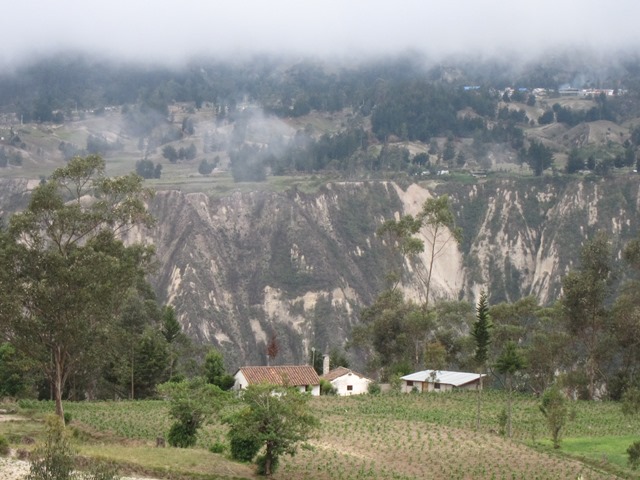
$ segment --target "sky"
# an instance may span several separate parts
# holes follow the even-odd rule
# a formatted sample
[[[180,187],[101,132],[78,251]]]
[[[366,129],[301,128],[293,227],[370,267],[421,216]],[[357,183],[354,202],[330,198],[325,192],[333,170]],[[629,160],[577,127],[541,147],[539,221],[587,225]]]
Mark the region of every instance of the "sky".
[[[390,54],[415,50],[434,56],[454,54],[493,55],[507,53],[526,55],[562,46],[592,47],[602,50],[640,47],[640,29],[637,25],[640,9],[639,0],[529,0],[392,0],[232,0],[18,0],[3,7],[0,37],[0,65],[23,61],[34,54],[48,54],[67,49],[99,53],[122,59],[175,62],[197,55],[230,56],[258,53],[351,57]]]

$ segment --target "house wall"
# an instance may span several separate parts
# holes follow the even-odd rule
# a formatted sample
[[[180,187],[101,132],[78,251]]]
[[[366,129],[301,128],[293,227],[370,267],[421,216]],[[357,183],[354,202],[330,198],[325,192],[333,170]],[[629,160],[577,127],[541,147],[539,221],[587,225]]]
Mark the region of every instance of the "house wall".
[[[239,371],[234,375],[235,379],[235,383],[233,389],[234,390],[238,390],[247,388],[248,384],[248,382],[245,377],[243,373]]]
[[[368,392],[368,386],[371,380],[359,376],[352,373],[348,373],[333,380],[331,383],[337,391],[338,395],[344,396],[362,394]],[[347,388],[351,386],[351,391]]]
[[[242,372],[238,371],[235,375],[235,383],[233,389],[234,390],[246,389],[248,385],[248,382]],[[320,388],[319,384],[317,385],[313,385],[310,392],[312,396],[320,396]],[[297,389],[301,392],[305,392],[307,391],[305,386],[298,386]]]
[[[401,391],[404,393],[411,393],[415,387],[419,393],[424,392],[438,391],[443,392],[449,392],[455,389],[462,390],[476,390],[479,382],[473,382],[469,384],[463,385],[459,387],[455,387],[450,384],[445,384],[441,383],[439,389],[435,389],[435,384],[430,382],[425,382],[413,381],[413,385],[410,386],[406,380],[403,380],[401,387]]]

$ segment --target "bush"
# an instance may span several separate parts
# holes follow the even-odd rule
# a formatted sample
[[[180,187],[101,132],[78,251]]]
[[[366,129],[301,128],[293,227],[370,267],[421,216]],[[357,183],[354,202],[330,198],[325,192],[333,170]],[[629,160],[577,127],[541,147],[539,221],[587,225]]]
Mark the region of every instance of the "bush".
[[[194,427],[192,424],[177,422],[172,425],[169,431],[167,438],[170,445],[179,448],[188,448],[194,446],[197,440],[197,427]]]
[[[368,393],[372,395],[379,395],[381,392],[381,387],[379,383],[377,382],[370,382],[368,386]]]
[[[10,450],[9,443],[7,439],[4,436],[0,435],[0,455],[5,456],[9,454]]]
[[[628,447],[627,451],[628,457],[628,463],[632,469],[636,470],[639,464],[640,466],[640,441],[636,441]]]
[[[72,414],[69,412],[64,412],[64,421],[66,425],[70,423],[72,420]]]
[[[209,447],[209,451],[212,453],[221,454],[225,452],[227,447],[226,446],[223,442],[216,442]]]
[[[333,385],[328,380],[324,379],[320,379],[320,394],[323,395],[336,395],[337,393],[337,389],[333,387]]]
[[[63,425],[60,419],[54,415],[47,418],[47,432],[45,444],[40,446],[35,449],[31,457],[30,473],[26,477],[27,480],[66,480],[70,479],[74,469],[74,458],[75,452],[71,447]]]
[[[230,434],[230,450],[231,458],[235,460],[247,462],[251,462],[258,452],[261,446],[261,442],[254,438],[245,438]]]

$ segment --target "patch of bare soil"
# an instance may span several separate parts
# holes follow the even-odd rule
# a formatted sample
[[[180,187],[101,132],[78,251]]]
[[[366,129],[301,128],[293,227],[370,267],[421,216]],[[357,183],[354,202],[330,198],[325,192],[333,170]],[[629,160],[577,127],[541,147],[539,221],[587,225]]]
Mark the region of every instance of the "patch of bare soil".
[[[20,480],[24,478],[29,472],[29,463],[22,460],[18,460],[14,458],[6,457],[0,457],[0,478],[7,480]]]
[[[30,471],[30,465],[28,461],[18,459],[14,457],[15,453],[12,451],[10,457],[0,457],[0,479],[5,480],[23,480]],[[121,480],[159,480],[159,479],[147,477],[121,477]]]

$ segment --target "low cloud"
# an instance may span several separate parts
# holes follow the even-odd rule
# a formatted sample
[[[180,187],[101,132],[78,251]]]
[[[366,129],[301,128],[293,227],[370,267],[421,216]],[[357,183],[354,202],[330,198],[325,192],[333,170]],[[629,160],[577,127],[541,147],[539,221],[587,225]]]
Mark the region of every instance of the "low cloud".
[[[605,50],[637,47],[640,43],[640,31],[636,24],[640,6],[635,0],[614,0],[604,3],[591,0],[576,0],[524,2],[505,2],[496,0],[410,0],[395,2],[388,0],[241,0],[233,2],[208,2],[200,0],[112,0],[108,1],[64,0],[45,2],[41,0],[23,0],[3,9],[3,27],[0,31],[0,60],[9,63],[22,60],[30,55],[68,49],[92,52],[127,60],[158,62],[177,62],[195,55],[233,56],[260,53],[341,57],[347,59],[413,50],[435,57],[453,54],[495,55],[506,54],[530,55],[558,47],[576,46]]]

